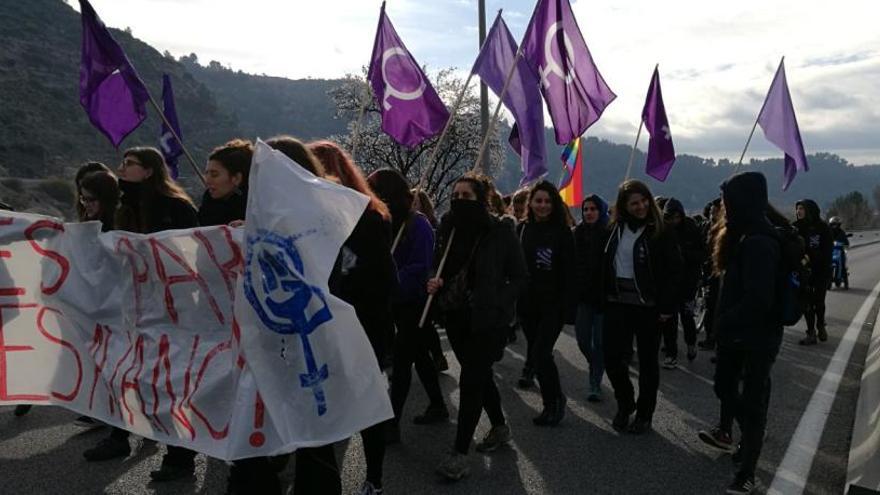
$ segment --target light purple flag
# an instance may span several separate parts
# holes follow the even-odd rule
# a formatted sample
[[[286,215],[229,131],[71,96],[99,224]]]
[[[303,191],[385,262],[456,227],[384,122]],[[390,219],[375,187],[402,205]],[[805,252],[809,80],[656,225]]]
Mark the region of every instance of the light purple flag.
[[[377,99],[382,118],[382,129],[401,145],[411,148],[440,133],[448,120],[450,114],[418,64],[405,47],[385,13],[385,5],[383,1],[369,70],[367,78]]]
[[[513,115],[515,122],[509,140],[512,147],[520,155],[523,174],[520,185],[535,181],[547,172],[543,109],[543,103],[539,88],[539,80],[526,61],[519,57],[502,102]],[[516,56],[517,44],[499,13],[485,41],[472,70],[476,74],[498,95],[503,91],[505,81]]]
[[[647,95],[642,115],[642,119],[650,136],[646,167],[646,173],[661,182],[665,182],[675,161],[675,153],[669,125],[663,101],[658,68],[655,68]]]
[[[80,0],[82,27],[82,46],[80,76],[80,101],[93,125],[109,138],[114,147],[118,147],[122,140],[140,125],[146,117],[145,106],[149,96],[146,88],[124,53],[87,0]]]
[[[798,171],[809,171],[808,165],[786,78],[783,59],[779,66],[758,118],[758,122],[768,140],[777,146],[784,152],[785,160],[783,190],[787,190],[794,179]]]
[[[573,14],[569,0],[539,0],[523,39],[522,47],[524,55],[530,66],[540,77],[542,90],[554,125],[557,144],[565,144],[582,135],[586,129],[599,119],[604,109],[617,97],[607,85],[596,67]]]

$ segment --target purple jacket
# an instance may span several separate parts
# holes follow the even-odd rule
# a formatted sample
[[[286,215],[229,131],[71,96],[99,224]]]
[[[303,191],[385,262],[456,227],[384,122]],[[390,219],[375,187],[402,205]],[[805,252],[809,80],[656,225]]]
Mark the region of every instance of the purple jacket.
[[[398,282],[397,291],[392,301],[396,304],[402,304],[421,303],[426,297],[426,283],[433,266],[434,232],[427,218],[422,213],[414,212],[405,226],[403,234],[393,254],[397,266]]]

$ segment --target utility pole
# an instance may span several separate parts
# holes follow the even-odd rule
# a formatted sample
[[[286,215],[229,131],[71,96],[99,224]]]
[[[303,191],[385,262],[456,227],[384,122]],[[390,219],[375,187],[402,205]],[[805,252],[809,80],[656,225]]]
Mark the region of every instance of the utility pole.
[[[481,81],[480,88],[480,105],[481,127],[481,134],[484,140],[488,129],[489,123],[488,90],[486,84]],[[481,50],[486,38],[486,13],[485,0],[478,0],[479,22],[479,47]],[[486,170],[481,164],[477,164],[481,169]]]

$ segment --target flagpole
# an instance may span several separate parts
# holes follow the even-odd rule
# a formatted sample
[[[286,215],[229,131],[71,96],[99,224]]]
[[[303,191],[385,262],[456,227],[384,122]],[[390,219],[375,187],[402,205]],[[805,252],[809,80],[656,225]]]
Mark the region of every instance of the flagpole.
[[[186,147],[172,125],[168,120],[164,113],[160,108],[150,92],[146,90],[150,102],[168,129],[183,151],[193,169],[205,187],[207,187],[206,181],[204,176]]]
[[[355,159],[355,155],[359,142],[360,130],[365,113],[370,101],[369,94],[369,83],[366,83],[368,87],[367,90],[368,94],[368,98],[365,99],[360,108],[353,132],[352,143],[351,147],[350,154],[353,160]]]
[[[633,145],[629,159],[625,177],[624,181],[628,180],[630,177],[634,159],[634,157],[640,137],[641,132],[644,124],[644,119],[640,119],[640,123],[634,145]]]
[[[757,116],[750,133],[742,153],[734,170],[732,175],[735,175],[740,169],[742,165],[744,158],[749,146],[759,121],[767,102],[767,98],[769,95],[769,90],[768,93]],[[784,55],[780,61],[780,66],[784,61]],[[771,87],[772,89],[772,82]]]
[[[519,47],[507,75],[496,106],[480,148],[478,156],[472,171],[476,172],[481,170],[481,163],[484,155],[491,135],[494,130],[495,124],[497,120],[503,103],[503,99],[507,91],[518,62],[522,55],[522,49]]]
[[[507,74],[503,88],[499,95],[499,99],[483,140],[481,146],[478,156],[472,171],[477,171],[481,170],[481,162],[491,135],[494,130],[494,126],[499,114],[503,99],[506,94],[509,84],[516,69],[516,66],[522,54],[521,48],[518,48],[512,64]],[[446,246],[437,271],[438,276],[441,274],[454,238],[455,232],[454,227]],[[433,300],[433,295],[430,295],[425,304],[419,325],[419,329],[423,326]]]
[[[436,274],[438,278],[441,275],[446,263],[448,255],[454,239],[456,231],[453,226],[448,240]],[[430,294],[425,304],[419,323],[418,328],[422,328],[424,325],[428,315],[434,296],[434,294]]]

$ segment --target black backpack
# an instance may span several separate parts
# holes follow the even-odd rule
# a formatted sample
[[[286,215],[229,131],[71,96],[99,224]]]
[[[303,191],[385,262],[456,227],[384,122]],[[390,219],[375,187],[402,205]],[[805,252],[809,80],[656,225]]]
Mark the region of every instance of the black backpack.
[[[798,323],[803,315],[809,299],[809,290],[810,270],[805,248],[804,242],[795,228],[787,226],[785,227],[776,227],[780,242],[781,266],[779,290],[779,296],[782,324],[786,326],[792,326]]]

